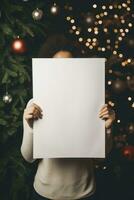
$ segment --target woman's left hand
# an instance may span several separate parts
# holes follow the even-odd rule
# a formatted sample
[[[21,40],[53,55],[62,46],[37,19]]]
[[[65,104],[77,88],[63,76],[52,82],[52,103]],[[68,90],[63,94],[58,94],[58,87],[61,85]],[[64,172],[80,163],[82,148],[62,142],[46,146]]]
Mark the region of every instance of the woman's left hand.
[[[114,110],[112,110],[108,104],[106,104],[100,109],[99,116],[100,118],[104,120],[105,120],[105,126],[106,128],[110,128],[111,127],[113,122],[114,122],[115,118],[115,114]]]

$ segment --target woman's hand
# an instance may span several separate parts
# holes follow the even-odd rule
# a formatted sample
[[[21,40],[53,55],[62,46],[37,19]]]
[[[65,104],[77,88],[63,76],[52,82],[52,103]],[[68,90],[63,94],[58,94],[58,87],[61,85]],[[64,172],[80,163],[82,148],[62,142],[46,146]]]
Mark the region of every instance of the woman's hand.
[[[104,120],[105,120],[105,126],[106,128],[110,128],[111,127],[113,122],[114,122],[115,118],[115,114],[114,110],[111,109],[108,104],[105,104],[101,109],[99,113],[99,117]]]
[[[28,107],[24,110],[24,117],[28,124],[32,129],[33,125],[33,121],[35,120],[38,120],[40,118],[41,119],[43,115],[42,114],[42,109],[36,104],[34,103]]]

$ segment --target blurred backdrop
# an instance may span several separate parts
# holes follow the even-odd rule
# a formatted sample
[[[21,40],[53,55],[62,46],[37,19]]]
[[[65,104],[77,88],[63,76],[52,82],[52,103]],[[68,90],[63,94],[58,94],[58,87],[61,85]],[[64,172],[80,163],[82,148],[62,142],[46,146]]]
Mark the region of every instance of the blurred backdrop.
[[[32,96],[32,81],[31,70],[33,57],[38,57],[39,50],[42,44],[51,33],[63,33],[74,42],[79,47],[83,57],[106,57],[106,102],[113,107],[116,113],[116,120],[113,127],[113,149],[109,156],[102,162],[96,164],[95,169],[97,181],[97,192],[101,200],[111,200],[115,199],[122,200],[134,200],[134,4],[133,0],[82,0],[54,0],[1,0],[0,3],[0,200],[29,200],[35,171],[38,163],[30,164],[26,163],[21,156],[20,149],[23,131],[22,120],[23,111],[27,102]]]

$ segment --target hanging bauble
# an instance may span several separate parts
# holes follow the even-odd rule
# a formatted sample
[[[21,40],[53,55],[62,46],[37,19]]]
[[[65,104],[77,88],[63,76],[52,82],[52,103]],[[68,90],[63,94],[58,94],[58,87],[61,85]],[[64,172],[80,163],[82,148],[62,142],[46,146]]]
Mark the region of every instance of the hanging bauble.
[[[127,82],[128,88],[132,91],[134,91],[134,76],[130,77],[128,80],[127,78]]]
[[[56,3],[54,3],[50,9],[51,14],[56,15],[59,13],[59,5],[58,7]]]
[[[32,16],[34,20],[38,20],[37,21],[42,19],[43,15],[43,11],[40,9],[36,8],[32,13]]]
[[[24,53],[26,50],[26,44],[24,40],[19,38],[16,38],[12,43],[11,47],[13,52],[16,53]]]
[[[115,93],[120,93],[124,92],[125,88],[126,90],[126,85],[125,81],[118,78],[117,79],[113,81],[112,88],[113,89]]]
[[[122,153],[123,157],[127,158],[129,160],[134,160],[134,146],[132,145],[128,145],[122,148]]]
[[[11,103],[12,101],[12,96],[10,94],[9,95],[7,91],[6,93],[3,97],[3,102],[7,104]]]

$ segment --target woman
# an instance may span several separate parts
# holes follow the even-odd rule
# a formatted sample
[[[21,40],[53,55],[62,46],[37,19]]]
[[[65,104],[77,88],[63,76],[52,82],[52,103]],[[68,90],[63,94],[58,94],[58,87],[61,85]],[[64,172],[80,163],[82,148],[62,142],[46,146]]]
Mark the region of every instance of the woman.
[[[68,200],[81,199],[94,200],[95,198],[94,191],[95,193],[95,181],[93,169],[93,164],[92,159],[84,158],[49,158],[47,159],[41,159],[38,165],[37,172],[34,179],[34,190],[32,199],[39,200],[51,199],[60,200]],[[33,155],[33,126],[34,120],[40,120],[43,115],[43,110],[31,99],[28,103],[24,112],[23,118],[24,128],[23,139],[21,148],[21,152],[23,156],[28,162],[34,162]],[[55,35],[48,38],[40,52],[40,57],[66,58],[77,57],[78,55],[77,48],[68,41],[64,36],[60,35]],[[115,119],[115,114],[106,103],[101,109],[99,113],[99,117],[104,120],[105,120],[105,124],[106,128],[111,128],[112,124]],[[111,135],[108,135],[106,143],[107,148],[107,152],[109,152],[111,148]]]

